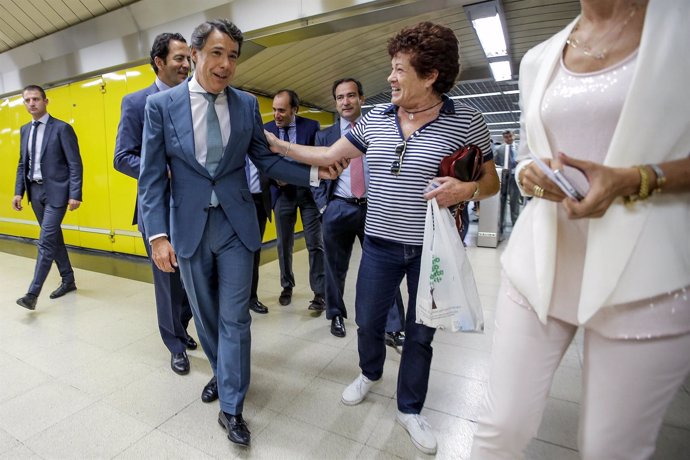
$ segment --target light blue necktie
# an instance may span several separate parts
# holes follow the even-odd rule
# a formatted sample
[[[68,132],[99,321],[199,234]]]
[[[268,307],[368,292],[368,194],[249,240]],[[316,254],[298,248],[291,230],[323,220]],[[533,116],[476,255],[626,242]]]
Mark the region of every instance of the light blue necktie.
[[[211,176],[215,176],[214,175],[223,155],[223,146],[222,137],[218,117],[215,108],[215,101],[218,95],[207,93],[202,93],[205,99],[208,101],[206,118],[207,124],[207,136],[206,140],[207,146],[207,150],[205,167]],[[219,204],[215,191],[212,191],[210,204],[213,208]]]

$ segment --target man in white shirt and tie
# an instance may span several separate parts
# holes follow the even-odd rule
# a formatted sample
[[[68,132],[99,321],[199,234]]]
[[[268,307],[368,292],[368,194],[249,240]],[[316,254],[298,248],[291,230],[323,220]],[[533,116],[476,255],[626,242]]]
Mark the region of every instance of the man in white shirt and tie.
[[[503,200],[507,194],[509,203],[512,226],[516,224],[521,208],[520,207],[521,195],[518,187],[515,181],[514,174],[514,169],[517,163],[516,159],[518,147],[514,142],[514,136],[511,130],[505,130],[503,134],[504,143],[496,145],[494,152],[495,163],[505,169],[508,173],[503,175],[505,183],[507,181],[507,192],[504,185],[502,189]]]

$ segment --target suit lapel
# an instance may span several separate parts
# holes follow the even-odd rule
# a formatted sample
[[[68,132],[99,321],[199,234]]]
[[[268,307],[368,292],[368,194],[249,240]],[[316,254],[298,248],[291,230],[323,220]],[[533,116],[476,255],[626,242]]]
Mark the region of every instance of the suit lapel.
[[[235,91],[229,87],[226,87],[225,92],[227,99],[231,128],[230,137],[226,146],[220,163],[216,175],[226,168],[237,152],[236,146],[239,144],[233,141],[233,136],[239,136],[243,129],[245,121],[242,115],[241,110],[242,105]]]
[[[54,120],[52,116],[49,116],[48,120],[47,120],[42,141],[41,150],[40,160],[43,161],[44,157],[47,147],[48,143],[51,141],[54,128]]]
[[[201,174],[208,176],[208,171],[197,160],[195,154],[195,150],[192,115],[189,88],[187,82],[183,82],[175,88],[168,90],[167,93],[171,99],[169,106],[169,118],[182,149],[183,154],[191,165]]]

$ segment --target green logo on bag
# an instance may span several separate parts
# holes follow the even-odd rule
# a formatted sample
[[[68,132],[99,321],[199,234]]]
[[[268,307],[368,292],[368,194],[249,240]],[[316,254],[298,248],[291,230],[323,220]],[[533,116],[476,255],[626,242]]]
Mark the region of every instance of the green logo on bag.
[[[440,258],[435,255],[432,259],[432,266],[430,276],[430,283],[432,286],[441,281],[443,277],[444,271],[440,267]]]

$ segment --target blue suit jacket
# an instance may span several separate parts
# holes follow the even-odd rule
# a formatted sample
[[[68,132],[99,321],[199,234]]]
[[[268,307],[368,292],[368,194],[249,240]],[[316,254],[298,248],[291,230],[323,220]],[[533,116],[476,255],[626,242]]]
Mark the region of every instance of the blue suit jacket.
[[[126,96],[122,99],[121,108],[121,116],[117,134],[114,159],[113,163],[116,170],[138,180],[140,168],[140,158],[141,154],[145,107],[148,96],[159,92],[158,86],[154,83],[148,87]],[[137,224],[140,231],[144,233],[143,223],[138,214],[138,206],[136,200],[132,224]]]
[[[43,181],[48,203],[53,206],[58,207],[66,206],[69,199],[82,200],[82,191],[83,169],[77,138],[72,126],[49,115],[44,131],[40,162]],[[27,123],[20,128],[20,156],[16,175],[15,190],[15,195],[23,196],[25,191],[29,202],[31,200],[30,189],[27,177],[30,165],[28,144],[31,128],[31,123]]]
[[[315,201],[319,210],[323,211],[331,200],[335,190],[337,182],[337,178],[336,180],[327,180],[321,181],[319,187],[313,187],[312,190]],[[330,127],[320,131],[316,134],[315,143],[316,146],[330,146],[340,139],[341,136],[340,121],[336,119],[336,122]]]
[[[283,159],[269,150],[264,134],[258,103],[254,96],[230,87],[226,88],[232,134],[213,178],[195,156],[192,116],[188,83],[184,83],[167,91],[150,96],[147,100],[139,181],[140,207],[148,235],[168,234],[179,257],[190,258],[200,243],[206,222],[211,192],[215,191],[220,204],[230,223],[244,245],[253,252],[259,249],[261,244],[255,206],[248,187],[245,169],[246,154],[261,172],[276,179],[305,186],[309,185],[310,167]],[[170,201],[165,201],[165,191],[168,184],[168,167],[170,171]],[[170,210],[170,220],[166,219],[168,206]]]
[[[314,145],[316,133],[320,130],[320,125],[317,121],[302,117],[296,115],[295,119],[296,129],[296,143],[302,145]],[[290,191],[294,191],[294,186],[290,185],[279,187],[275,184],[271,185],[272,205],[274,206],[277,199],[281,192]],[[279,130],[274,120],[263,125],[265,129],[280,138]]]

